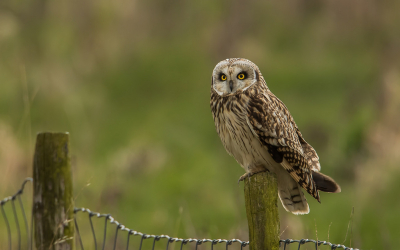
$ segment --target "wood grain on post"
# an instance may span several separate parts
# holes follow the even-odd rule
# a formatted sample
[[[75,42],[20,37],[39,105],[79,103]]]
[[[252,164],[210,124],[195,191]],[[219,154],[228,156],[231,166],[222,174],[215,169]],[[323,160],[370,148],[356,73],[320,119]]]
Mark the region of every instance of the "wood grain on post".
[[[249,242],[250,240],[249,250],[279,250],[279,235],[280,225],[278,209],[278,196],[277,179],[275,174],[270,172],[262,172],[245,179],[244,189],[246,208],[249,230]]]
[[[73,192],[71,168],[69,150],[69,133],[38,133],[37,138],[34,159],[33,169],[34,187],[33,206],[34,234],[36,249],[41,250],[57,249],[58,250],[68,250],[73,249],[73,238],[74,234],[73,211],[74,207],[73,198]]]

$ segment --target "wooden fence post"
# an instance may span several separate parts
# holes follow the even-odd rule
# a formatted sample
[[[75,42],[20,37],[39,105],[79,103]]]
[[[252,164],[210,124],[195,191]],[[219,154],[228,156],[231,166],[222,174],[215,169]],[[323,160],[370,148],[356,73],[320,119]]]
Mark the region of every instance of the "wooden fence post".
[[[278,197],[277,178],[275,174],[270,172],[262,172],[245,179],[245,183],[244,188],[246,208],[249,230],[249,242],[250,240],[249,250],[279,250],[279,237],[280,225],[278,209]]]
[[[33,202],[34,238],[37,250],[69,250],[73,249],[74,226],[73,217],[74,204],[73,199],[73,191],[71,169],[69,150],[69,133],[39,133],[37,136],[34,158],[33,169],[33,193],[34,191]]]

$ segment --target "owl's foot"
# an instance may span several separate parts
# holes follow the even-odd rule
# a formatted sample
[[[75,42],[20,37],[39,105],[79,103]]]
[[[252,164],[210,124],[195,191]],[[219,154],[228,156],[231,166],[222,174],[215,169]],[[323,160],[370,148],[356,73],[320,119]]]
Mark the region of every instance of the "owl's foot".
[[[244,174],[239,178],[238,183],[238,184],[245,179],[254,175],[261,172],[270,172],[266,169],[264,170],[253,172],[249,172]]]
[[[250,173],[246,173],[244,174],[239,178],[238,183],[239,185],[240,181],[242,181],[250,175],[251,177],[251,174]]]

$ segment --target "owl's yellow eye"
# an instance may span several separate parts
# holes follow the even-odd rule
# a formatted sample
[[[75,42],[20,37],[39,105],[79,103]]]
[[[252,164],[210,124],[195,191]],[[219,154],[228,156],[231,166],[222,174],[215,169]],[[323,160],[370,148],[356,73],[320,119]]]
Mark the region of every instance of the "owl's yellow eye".
[[[242,80],[247,76],[243,73],[241,73],[237,75],[237,78],[240,80]]]
[[[221,74],[220,79],[220,80],[225,81],[227,80],[227,76],[225,74]]]

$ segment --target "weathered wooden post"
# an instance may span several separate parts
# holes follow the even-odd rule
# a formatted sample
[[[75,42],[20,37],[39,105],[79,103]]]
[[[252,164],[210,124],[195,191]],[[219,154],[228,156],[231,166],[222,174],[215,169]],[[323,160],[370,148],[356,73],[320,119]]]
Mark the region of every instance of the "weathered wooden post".
[[[36,249],[41,250],[68,250],[73,249],[73,239],[74,233],[73,212],[74,208],[72,179],[69,149],[69,133],[39,133],[37,136],[34,158],[33,170],[34,186],[33,206],[34,234]]]
[[[270,172],[262,172],[245,179],[245,183],[244,188],[246,208],[249,230],[249,242],[250,240],[249,250],[279,250],[279,238],[280,224],[277,204],[278,200],[277,178],[275,174]]]

